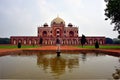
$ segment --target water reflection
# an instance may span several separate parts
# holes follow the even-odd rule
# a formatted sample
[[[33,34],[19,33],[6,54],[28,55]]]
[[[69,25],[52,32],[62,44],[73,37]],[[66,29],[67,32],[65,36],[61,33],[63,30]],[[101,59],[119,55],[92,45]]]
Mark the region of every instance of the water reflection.
[[[65,73],[65,71],[71,71],[69,72],[73,71],[74,68],[79,67],[80,67],[80,61],[84,63],[87,61],[87,58],[93,57],[97,56],[95,57],[101,56],[105,56],[105,54],[101,53],[91,53],[93,52],[89,53],[76,51],[67,52],[69,51],[64,51],[60,54],[62,55],[58,57],[55,51],[23,51],[19,52],[10,54],[12,56],[37,56],[37,63],[38,67],[42,68],[45,72],[48,72],[53,73],[57,76]]]
[[[85,62],[86,60],[86,53],[84,52],[80,53],[82,54],[82,61]]]
[[[10,75],[12,74],[18,76],[14,78],[22,77],[25,78],[30,78],[30,76],[36,78],[44,78],[52,75],[52,77],[58,76],[61,77],[61,74],[63,78],[62,79],[67,77],[67,78],[71,79],[68,77],[77,78],[86,78],[84,79],[93,78],[112,78],[112,74],[114,71],[114,66],[118,65],[119,62],[115,62],[117,61],[115,60],[119,61],[118,60],[120,61],[120,58],[118,58],[120,55],[113,54],[109,53],[110,54],[105,53],[93,52],[88,52],[82,51],[84,52],[76,51],[63,51],[61,52],[61,56],[57,57],[56,51],[20,51],[22,52],[12,53],[8,54],[11,56],[7,56],[7,60],[6,58],[0,58],[1,61],[0,64],[3,63],[5,64],[1,65],[0,66],[2,69],[2,78],[11,78],[11,76],[8,77],[6,74],[6,73]],[[26,69],[30,69],[27,72],[30,74],[31,72],[31,75],[28,75],[21,76],[20,73],[21,72],[23,71],[23,74]],[[18,67],[22,65],[24,67]],[[8,69],[10,68],[10,65],[12,69]],[[10,63],[8,62],[12,62],[12,64]],[[9,66],[5,66],[8,65],[9,63]],[[14,70],[16,68],[17,68],[15,71]],[[12,72],[9,71],[13,70]],[[17,71],[18,73],[18,74],[16,73]],[[0,56],[3,57],[5,56]],[[0,77],[1,79],[1,75]],[[13,61],[10,61],[11,60]],[[72,76],[69,76],[70,75]]]
[[[66,72],[64,71],[67,69],[71,70],[75,67],[78,67],[79,65],[79,56],[76,56],[72,55],[74,56],[69,56],[65,54],[63,54],[59,57],[56,56],[56,54],[51,54],[53,55],[49,54],[47,55],[41,54],[37,54],[37,64],[38,66],[43,68],[45,71],[50,70],[52,71],[50,72],[57,74],[55,75],[60,75]]]

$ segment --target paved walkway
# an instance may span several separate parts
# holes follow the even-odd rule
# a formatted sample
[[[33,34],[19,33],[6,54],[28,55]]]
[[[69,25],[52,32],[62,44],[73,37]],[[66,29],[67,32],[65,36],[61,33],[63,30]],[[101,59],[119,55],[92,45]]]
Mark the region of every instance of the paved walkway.
[[[58,48],[58,46],[43,46],[40,48],[29,48],[29,50],[57,50]],[[72,46],[60,46],[60,50],[76,50],[81,48],[77,48]]]
[[[78,50],[78,51],[102,51],[102,52],[113,52],[113,53],[120,53],[120,49],[95,49],[95,48],[94,49],[89,49],[89,48],[78,48],[73,46],[60,46],[60,50]],[[27,49],[27,50],[57,50],[58,48],[57,46],[44,46],[40,48],[32,48],[32,49],[31,48],[30,49]],[[26,49],[25,50],[26,50]]]
[[[60,46],[60,50],[72,50],[85,51],[99,51],[103,52],[116,53],[120,54],[120,48],[119,50],[117,49],[111,49],[113,50],[109,49],[93,49],[83,48],[79,48],[72,46]],[[43,46],[39,48],[28,48],[22,49],[24,48],[18,49],[0,49],[0,55],[10,53],[8,52],[12,52],[24,50],[41,50],[39,51],[44,50],[56,50],[59,48],[56,46]]]

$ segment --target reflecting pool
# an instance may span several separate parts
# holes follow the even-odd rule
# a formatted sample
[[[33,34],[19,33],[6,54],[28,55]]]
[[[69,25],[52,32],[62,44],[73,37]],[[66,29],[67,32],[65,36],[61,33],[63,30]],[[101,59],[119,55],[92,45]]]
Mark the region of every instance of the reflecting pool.
[[[120,56],[118,55],[114,55],[112,54],[110,55],[102,53],[93,52],[89,52],[71,51],[63,51],[59,57],[57,57],[57,55],[55,51],[21,51],[23,52],[11,53],[8,55],[0,56],[0,79],[43,79],[47,80],[51,79],[53,80],[60,79],[64,80],[65,79],[112,79],[112,75],[115,71],[116,67],[119,67],[120,65]]]

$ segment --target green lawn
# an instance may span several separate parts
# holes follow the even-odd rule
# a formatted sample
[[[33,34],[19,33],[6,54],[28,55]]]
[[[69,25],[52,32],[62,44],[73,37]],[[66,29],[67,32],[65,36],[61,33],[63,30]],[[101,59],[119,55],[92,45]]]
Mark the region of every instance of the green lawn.
[[[99,48],[104,49],[120,49],[120,45],[100,45]],[[83,47],[83,48],[91,48],[91,49],[96,47],[94,46],[87,46],[89,45]],[[82,48],[82,47],[83,46],[77,46],[78,48]]]
[[[103,49],[120,49],[120,45],[100,45],[100,48]],[[17,48],[17,45],[0,45],[0,49],[13,49]],[[37,46],[27,45],[22,45],[21,49],[22,48],[37,48],[41,46]],[[85,45],[83,48],[88,48],[92,49],[96,47],[93,46]],[[80,48],[81,48],[83,47],[81,45],[79,46],[74,46]]]
[[[17,48],[17,45],[0,45],[0,49],[12,49]],[[22,48],[37,48],[41,46],[37,46],[27,45],[22,45],[21,49]]]

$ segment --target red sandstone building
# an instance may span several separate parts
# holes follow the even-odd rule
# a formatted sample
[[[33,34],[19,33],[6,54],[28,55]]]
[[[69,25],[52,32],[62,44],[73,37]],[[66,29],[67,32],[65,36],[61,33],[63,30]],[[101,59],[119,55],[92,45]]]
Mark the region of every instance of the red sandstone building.
[[[63,45],[78,45],[82,44],[80,42],[81,37],[78,36],[78,27],[74,26],[70,23],[66,26],[65,21],[62,19],[58,17],[52,20],[50,25],[49,26],[46,22],[43,26],[38,27],[38,35],[36,36],[11,36],[11,44],[17,45],[15,44],[22,43],[24,45],[39,45],[40,39],[41,37],[43,40],[42,44],[45,45],[56,45],[56,40],[58,39],[60,40],[60,44]],[[105,37],[99,36],[94,37],[90,36],[92,37],[86,37],[87,40],[89,45],[90,45],[94,44],[96,40],[100,43],[98,44],[105,44]]]

